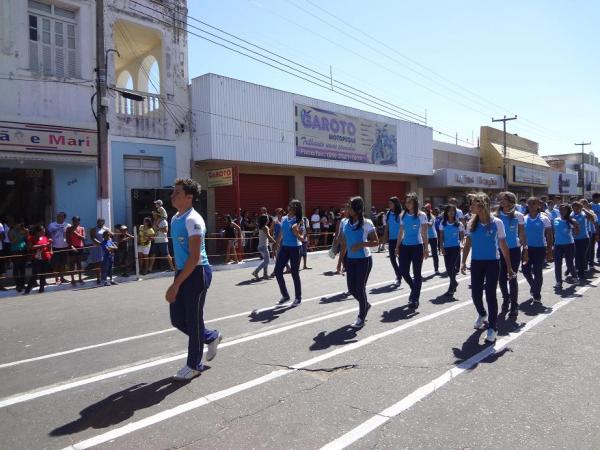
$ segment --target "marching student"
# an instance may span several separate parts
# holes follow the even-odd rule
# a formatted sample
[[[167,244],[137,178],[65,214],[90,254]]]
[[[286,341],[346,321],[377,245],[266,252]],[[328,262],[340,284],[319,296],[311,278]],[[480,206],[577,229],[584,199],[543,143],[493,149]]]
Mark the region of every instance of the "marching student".
[[[581,199],[582,207],[588,210],[593,213],[593,220],[588,220],[587,224],[588,232],[588,237],[589,241],[588,246],[586,261],[586,269],[589,270],[594,267],[594,246],[596,238],[596,233],[598,221],[598,217],[590,204],[586,199]]]
[[[562,290],[562,264],[564,259],[566,263],[568,273],[571,274],[568,280],[577,283],[579,282],[574,265],[575,246],[574,235],[579,234],[579,223],[571,216],[572,210],[569,204],[563,204],[559,206],[560,216],[553,220],[554,238],[554,253],[555,275],[556,284],[554,285],[555,290]]]
[[[506,242],[506,234],[502,220],[496,217],[491,216],[489,197],[483,193],[477,193],[473,198],[471,205],[472,217],[467,226],[465,246],[463,252],[461,273],[466,274],[466,264],[469,253],[473,250],[471,261],[471,285],[473,302],[479,315],[474,325],[474,329],[483,329],[487,323],[489,311],[489,322],[485,342],[492,343],[496,341],[497,333],[497,326],[498,306],[496,292],[498,285],[500,266],[499,261],[501,252],[506,264],[508,277],[514,277],[510,259],[510,252]],[[484,289],[488,308],[488,313],[483,304],[483,297]]]
[[[594,236],[593,247],[595,247],[597,242],[597,248],[595,254],[596,261],[600,266],[600,222],[596,221],[596,230]],[[596,192],[592,194],[592,202],[591,206],[592,210],[596,215],[597,219],[600,220],[600,193]],[[591,253],[594,254],[593,248]]]
[[[268,268],[270,260],[269,249],[269,243],[275,243],[276,241],[271,235],[268,225],[268,217],[264,215],[260,215],[257,221],[259,232],[258,248],[257,249],[261,256],[262,260],[258,267],[252,272],[252,276],[258,281],[260,278],[259,274],[262,269],[264,271],[263,279],[268,279]]]
[[[370,247],[377,247],[379,243],[375,227],[371,220],[364,218],[364,202],[362,197],[352,197],[348,208],[349,218],[343,224],[340,239],[342,250],[346,255],[346,275],[348,290],[359,302],[359,314],[351,326],[358,329],[363,327],[365,322],[367,313],[371,306],[368,302],[366,290],[367,281],[372,267],[372,259]]]
[[[401,216],[401,222],[398,235],[396,253],[399,259],[399,268],[403,278],[409,286],[411,291],[409,298],[409,306],[414,309],[418,308],[422,282],[422,268],[423,260],[429,256],[428,244],[428,228],[426,215],[419,208],[418,196],[414,193],[409,193],[406,198],[406,207]],[[411,279],[410,272],[411,264],[413,268],[413,276]]]
[[[396,277],[394,287],[400,287],[401,283],[402,277],[398,264],[398,256],[396,252],[397,241],[400,225],[400,215],[402,212],[402,206],[400,200],[395,196],[389,198],[388,205],[389,209],[386,216],[386,222],[383,241],[388,243],[389,258]]]
[[[543,270],[545,261],[551,262],[553,260],[552,247],[553,238],[552,233],[552,225],[550,220],[547,215],[541,213],[542,205],[537,197],[530,197],[527,202],[528,208],[528,213],[524,219],[524,225],[527,244],[523,249],[523,273],[530,286],[531,300],[535,303],[541,303],[541,292],[543,281]]]
[[[295,294],[295,299],[291,305],[293,307],[298,306],[301,302],[301,283],[299,272],[302,244],[306,238],[307,228],[306,230],[303,221],[303,211],[301,202],[295,199],[290,201],[288,208],[288,214],[282,218],[281,223],[282,227],[278,242],[279,250],[274,271],[280,290],[282,297],[277,304],[281,305],[291,300],[285,282],[283,272],[289,260],[290,263],[290,270],[294,284]]]
[[[575,245],[575,264],[578,277],[582,283],[586,278],[587,260],[589,240],[588,221],[594,221],[594,216],[593,212],[583,207],[583,204],[579,201],[572,202],[572,211],[571,216],[576,220],[579,226],[579,231],[574,235]]]
[[[187,381],[199,375],[203,369],[202,359],[204,344],[207,344],[207,360],[211,361],[216,355],[218,347],[223,335],[217,330],[206,329],[204,325],[203,312],[207,290],[211,284],[212,274],[205,247],[206,226],[202,216],[193,208],[193,203],[199,199],[201,188],[195,180],[188,179],[176,179],[171,196],[171,204],[178,210],[171,220],[171,232],[176,270],[174,281],[166,291],[165,298],[169,304],[171,324],[188,336],[188,353],[186,365],[181,368],[173,378],[178,381]]]
[[[502,220],[505,229],[506,239],[506,243],[509,249],[511,265],[514,274],[517,274],[522,260],[522,247],[527,246],[527,240],[524,228],[524,215],[518,211],[516,207],[517,197],[511,192],[501,192],[498,196],[500,204],[496,217]],[[516,276],[509,278],[506,264],[503,258],[500,258],[500,264],[499,285],[502,295],[503,301],[501,311],[501,315],[505,315],[508,313],[510,318],[516,318],[518,315],[518,284]]]
[[[439,237],[441,244],[441,250],[448,275],[450,279],[449,290],[443,295],[448,296],[453,296],[458,286],[456,279],[457,272],[456,268],[458,259],[460,259],[460,252],[464,239],[464,226],[457,216],[457,208],[452,204],[448,204],[444,211],[442,220],[439,226]]]
[[[429,203],[424,206],[424,211],[426,215],[428,228],[428,241],[433,262],[435,274],[439,274],[438,237],[437,232],[435,228],[435,224],[436,216],[432,212],[432,207]]]

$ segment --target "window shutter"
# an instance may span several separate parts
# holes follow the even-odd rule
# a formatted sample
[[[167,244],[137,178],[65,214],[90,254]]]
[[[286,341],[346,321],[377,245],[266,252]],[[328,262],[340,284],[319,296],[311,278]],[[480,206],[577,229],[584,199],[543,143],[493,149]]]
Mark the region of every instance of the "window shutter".
[[[38,42],[33,41],[29,41],[29,67],[31,71],[40,72],[39,61],[39,46]]]
[[[52,62],[51,34],[51,27],[50,20],[43,18],[42,21],[42,72],[46,75],[50,75],[53,73]]]
[[[54,23],[55,33],[54,35],[55,39],[55,64],[56,70],[55,72],[57,76],[65,76],[65,64],[63,28],[63,24],[57,21]]]
[[[75,78],[79,76],[77,60],[77,55],[75,37],[75,26],[71,24],[67,24],[67,76]]]

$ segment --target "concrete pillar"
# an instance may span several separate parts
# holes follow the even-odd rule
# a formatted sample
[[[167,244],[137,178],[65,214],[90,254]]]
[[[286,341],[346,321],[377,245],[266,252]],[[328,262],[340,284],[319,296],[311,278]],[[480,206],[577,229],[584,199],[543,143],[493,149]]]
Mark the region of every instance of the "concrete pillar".
[[[365,176],[361,181],[360,185],[361,193],[362,198],[363,196],[365,207],[365,212],[370,211],[372,204],[372,195],[371,178]]]
[[[302,203],[303,206],[305,206],[305,179],[304,175],[295,174],[294,177],[294,185],[293,196]]]

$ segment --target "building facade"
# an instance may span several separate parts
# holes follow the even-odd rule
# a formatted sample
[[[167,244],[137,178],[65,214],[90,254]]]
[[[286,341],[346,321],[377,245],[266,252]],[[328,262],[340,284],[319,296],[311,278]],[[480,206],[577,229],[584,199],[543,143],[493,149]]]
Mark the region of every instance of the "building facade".
[[[551,155],[546,158],[552,167],[562,172],[571,174],[571,177],[576,176],[575,183],[577,190],[573,195],[582,195],[589,197],[595,192],[600,192],[600,165],[597,157],[592,153],[584,154],[582,158],[582,152],[568,153]],[[584,172],[584,183],[583,188],[581,182],[581,173],[582,167]]]
[[[48,222],[59,211],[65,211],[68,216],[78,214],[86,226],[92,225],[100,214],[109,222],[132,224],[131,191],[136,188],[157,189],[171,184],[174,176],[190,176],[189,100],[187,78],[187,45],[185,33],[163,20],[174,8],[185,18],[185,1],[179,0],[164,6],[145,0],[134,3],[123,0],[106,0],[104,12],[108,94],[102,102],[108,108],[110,207],[103,212],[97,205],[98,163],[95,114],[93,110],[96,72],[95,47],[96,3],[91,0],[5,0],[0,11],[0,84],[3,100],[0,104],[0,190],[0,216],[23,217],[27,223]]]
[[[435,206],[445,205],[450,197],[457,198],[459,205],[466,204],[466,195],[471,192],[485,192],[492,197],[504,188],[504,182],[502,176],[492,173],[482,172],[481,167],[480,149],[476,147],[467,147],[433,140],[433,174],[429,177],[420,177],[419,186],[423,188],[423,195],[425,200]]]
[[[548,191],[548,179],[550,167],[546,161],[538,154],[539,146],[537,142],[512,134],[506,134],[506,155],[504,151],[504,138],[503,131],[482,125],[480,132],[480,145],[483,171],[506,177],[507,189],[513,192],[519,197],[524,197],[546,195]]]
[[[213,232],[221,229],[225,214],[235,215],[246,209],[254,214],[262,205],[272,211],[279,207],[285,208],[292,197],[303,202],[309,215],[314,208],[328,209],[341,207],[352,195],[363,195],[367,210],[373,205],[380,210],[386,208],[388,198],[393,195],[402,196],[417,189],[417,177],[431,174],[433,166],[432,130],[427,127],[324,101],[208,73],[192,80],[193,139],[192,146],[194,165],[193,174],[207,189],[208,226]]]

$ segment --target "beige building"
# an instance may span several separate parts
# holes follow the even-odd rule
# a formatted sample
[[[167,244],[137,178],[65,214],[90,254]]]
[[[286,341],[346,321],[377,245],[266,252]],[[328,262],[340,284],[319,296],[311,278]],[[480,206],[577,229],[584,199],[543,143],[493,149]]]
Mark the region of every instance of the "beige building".
[[[504,140],[503,131],[482,125],[480,132],[480,143],[482,166],[482,171],[489,173],[506,176],[507,189],[513,192],[518,196],[544,195],[548,193],[549,165],[538,153],[539,147],[538,143],[514,134],[506,134],[506,155],[504,155]]]

